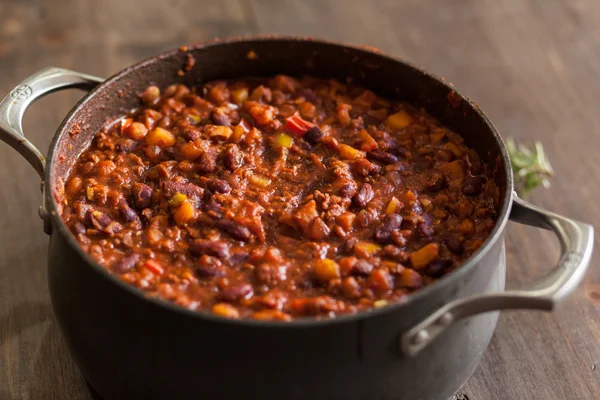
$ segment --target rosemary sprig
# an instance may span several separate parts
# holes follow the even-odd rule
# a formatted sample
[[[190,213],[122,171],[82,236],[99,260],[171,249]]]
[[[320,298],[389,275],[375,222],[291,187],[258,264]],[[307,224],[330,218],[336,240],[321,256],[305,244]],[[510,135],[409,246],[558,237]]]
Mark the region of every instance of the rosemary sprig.
[[[512,138],[508,138],[506,142],[514,174],[515,184],[515,189],[521,198],[526,199],[532,190],[541,185],[547,188],[550,186],[549,178],[553,175],[553,170],[540,142],[536,140],[534,152],[523,143],[516,143]]]

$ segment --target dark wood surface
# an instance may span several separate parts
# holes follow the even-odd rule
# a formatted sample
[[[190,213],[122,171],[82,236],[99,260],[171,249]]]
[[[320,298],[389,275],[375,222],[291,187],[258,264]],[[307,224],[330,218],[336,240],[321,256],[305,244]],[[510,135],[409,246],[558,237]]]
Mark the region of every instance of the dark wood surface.
[[[359,44],[367,44],[416,63],[446,78],[477,101],[504,135],[527,140],[542,139],[556,171],[551,189],[537,191],[531,201],[541,206],[597,226],[600,222],[600,111],[600,4],[595,0],[488,0],[440,1],[360,0],[250,0],[123,0],[97,1],[61,0],[1,0],[0,5],[0,96],[5,94],[23,78],[41,68],[54,65],[105,77],[136,61],[174,47],[215,37],[261,33],[276,33],[317,36]],[[8,146],[0,144],[0,399],[91,399],[90,392],[66,349],[53,318],[47,290],[45,265],[47,241],[36,211],[40,202],[39,181],[33,169]],[[503,313],[495,335],[478,370],[459,393],[473,400],[504,399],[600,399],[600,273],[595,259],[580,289],[551,314],[524,311]],[[549,270],[558,257],[557,242],[549,233],[511,223],[506,235],[509,287],[522,286]],[[81,94],[65,91],[41,100],[27,113],[25,132],[41,149],[46,149],[57,126]]]

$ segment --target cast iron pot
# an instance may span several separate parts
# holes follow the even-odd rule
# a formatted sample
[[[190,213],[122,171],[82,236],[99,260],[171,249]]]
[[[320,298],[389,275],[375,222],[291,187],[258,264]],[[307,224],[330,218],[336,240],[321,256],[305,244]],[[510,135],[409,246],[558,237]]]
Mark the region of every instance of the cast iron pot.
[[[517,198],[513,191],[513,178],[506,149],[498,133],[477,105],[441,80],[413,66],[371,50],[311,39],[266,37],[216,41],[166,53],[129,67],[108,80],[57,68],[47,68],[21,82],[0,104],[0,138],[20,152],[35,168],[43,180],[43,205],[39,208],[46,233],[50,234],[48,273],[51,299],[55,316],[71,354],[90,385],[106,399],[236,399],[240,398],[281,399],[447,399],[467,380],[476,367],[494,331],[498,316],[497,310],[521,308],[549,310],[578,286],[590,261],[593,238],[592,227],[537,208]],[[423,107],[445,125],[460,133],[486,162],[496,166],[495,181],[501,189],[497,225],[483,246],[458,270],[411,296],[405,303],[330,320],[307,319],[290,322],[233,321],[202,312],[195,312],[149,297],[120,281],[83,251],[60,218],[55,193],[61,189],[71,166],[102,125],[139,105],[138,94],[152,83],[162,88],[177,82],[193,85],[213,79],[280,74],[349,78],[381,95],[404,100]],[[551,230],[558,236],[561,247],[561,259],[553,271],[528,290],[505,291],[504,230],[508,219]],[[52,91],[74,87],[90,91],[64,119],[50,146],[48,160],[23,136],[21,120],[30,103]],[[195,66],[180,77],[188,53],[196,59]]]

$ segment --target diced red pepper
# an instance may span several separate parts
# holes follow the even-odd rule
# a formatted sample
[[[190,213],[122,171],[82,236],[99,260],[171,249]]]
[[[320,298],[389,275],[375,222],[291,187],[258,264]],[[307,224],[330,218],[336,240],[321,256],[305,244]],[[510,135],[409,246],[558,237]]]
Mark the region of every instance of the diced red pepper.
[[[286,118],[286,123],[284,129],[290,132],[301,136],[305,134],[308,130],[314,126],[314,124],[303,119],[296,113],[290,117]]]
[[[147,269],[155,275],[162,275],[164,271],[163,267],[157,262],[153,260],[147,260],[144,265],[146,269]]]

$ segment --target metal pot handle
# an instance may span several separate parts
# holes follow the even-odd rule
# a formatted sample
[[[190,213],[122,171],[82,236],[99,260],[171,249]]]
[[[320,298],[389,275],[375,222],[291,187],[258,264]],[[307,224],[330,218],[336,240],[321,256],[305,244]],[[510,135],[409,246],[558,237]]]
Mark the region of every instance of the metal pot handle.
[[[453,301],[443,306],[412,328],[400,336],[400,350],[407,356],[415,356],[451,325],[458,320],[474,315],[497,310],[512,309],[534,309],[550,311],[568,295],[574,291],[583,278],[591,258],[594,234],[592,226],[541,209],[520,199],[514,194],[510,219],[517,222],[554,231],[560,242],[561,256],[556,268],[527,289],[507,291],[499,293],[487,293]]]
[[[72,88],[78,88],[84,90],[91,90],[104,80],[103,79],[85,74],[54,67],[48,67],[28,77],[12,90],[0,103],[0,139],[8,144],[21,154],[34,168],[43,180],[45,167],[45,156],[23,135],[22,122],[24,114],[32,103],[49,93],[63,89]]]

